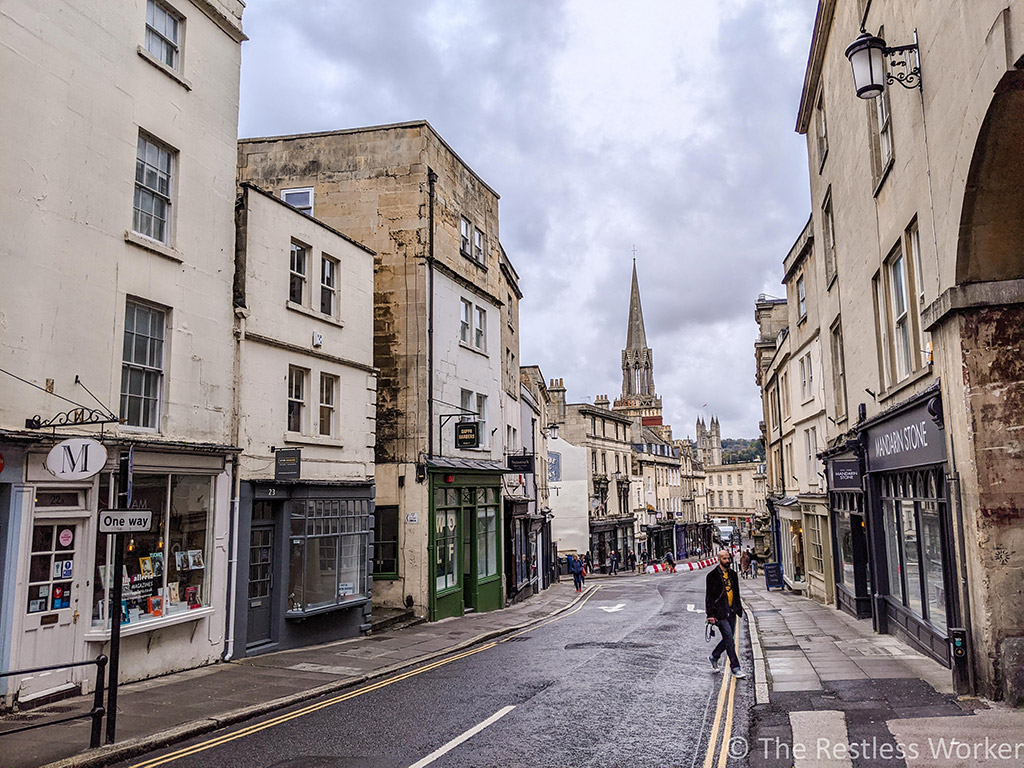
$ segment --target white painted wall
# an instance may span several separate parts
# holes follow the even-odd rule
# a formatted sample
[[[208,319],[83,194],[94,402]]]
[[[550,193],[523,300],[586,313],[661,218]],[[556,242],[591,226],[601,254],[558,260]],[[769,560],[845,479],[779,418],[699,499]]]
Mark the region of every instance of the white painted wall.
[[[560,554],[567,552],[585,553],[590,548],[589,537],[588,450],[560,438],[548,441],[549,467],[552,454],[560,454],[561,464],[561,480],[554,480],[549,473],[549,505],[553,513],[552,528],[552,537]]]
[[[504,461],[505,421],[503,414],[502,355],[500,332],[501,317],[498,305],[486,296],[468,289],[437,270],[434,275],[434,336],[435,446],[440,415],[460,413],[461,389],[487,395],[487,417],[486,434],[481,434],[481,448],[456,450],[454,446],[454,425],[458,418],[448,419],[440,434],[444,456]],[[486,351],[482,352],[461,342],[460,331],[462,297],[487,310]]]

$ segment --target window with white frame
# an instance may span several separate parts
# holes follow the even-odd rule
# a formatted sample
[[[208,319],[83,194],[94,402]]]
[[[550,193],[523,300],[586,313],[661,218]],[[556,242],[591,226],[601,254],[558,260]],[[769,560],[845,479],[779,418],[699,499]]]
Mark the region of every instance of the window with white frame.
[[[741,490],[737,491],[738,499],[738,506],[743,507],[744,503],[743,498],[743,491]]]
[[[810,556],[810,570],[819,573],[824,573],[824,565],[822,539],[822,517],[812,514],[805,516],[807,531],[807,538],[809,545],[808,551]]]
[[[290,258],[289,289],[288,300],[297,304],[304,304],[306,293],[307,275],[309,248],[293,240],[290,245]]]
[[[473,304],[465,299],[461,299],[460,330],[460,339],[462,343],[470,344],[472,340],[472,326]]]
[[[166,244],[171,242],[171,216],[174,164],[178,153],[141,131],[138,138],[133,209],[133,231],[144,236]]]
[[[334,317],[337,311],[338,270],[339,261],[323,253],[321,262],[320,310],[323,314]]]
[[[913,369],[911,345],[910,318],[908,310],[907,279],[903,252],[898,248],[894,252],[888,264],[888,281],[894,348],[895,371],[897,381],[901,380],[909,375]]]
[[[338,377],[321,372],[320,379],[319,430],[320,436],[331,437],[336,435],[337,426],[336,421],[336,403],[338,384]]]
[[[782,405],[782,415],[783,419],[788,419],[790,416],[790,391],[788,377],[788,372],[783,372],[780,382],[780,397]]]
[[[836,263],[835,234],[831,191],[829,187],[822,205],[822,221],[824,240],[824,257],[826,272],[826,281],[830,285],[837,272]]]
[[[833,393],[835,404],[836,415],[841,418],[846,416],[846,398],[845,365],[842,331],[841,324],[837,321],[831,332],[832,372]]]
[[[179,66],[181,17],[162,3],[152,0],[147,0],[146,27],[144,49],[169,68],[177,70]]]
[[[731,490],[727,492],[728,496],[728,503],[730,507],[734,506],[734,494]]]
[[[819,479],[817,473],[817,454],[818,450],[817,441],[816,427],[812,427],[804,431],[808,482],[809,486],[817,486]]]
[[[300,188],[286,189],[281,191],[281,199],[286,203],[297,210],[309,216],[313,215],[314,187],[304,187]]]
[[[828,151],[827,126],[823,90],[821,90],[818,95],[815,108],[817,135],[819,171],[823,164]]]
[[[476,305],[474,315],[474,325],[473,346],[481,351],[486,351],[486,310]]]
[[[472,255],[474,260],[481,264],[485,262],[484,251],[484,237],[482,232],[480,229],[474,228],[473,235],[473,248]]]
[[[472,226],[469,220],[461,216],[460,223],[460,252],[465,255],[471,257],[472,253],[471,248],[471,238]]]
[[[462,413],[459,421],[477,421],[479,425],[479,431],[480,447],[485,447],[489,442],[489,434],[486,428],[487,416],[487,396],[467,389],[460,389],[460,402]]]
[[[288,372],[287,421],[287,431],[305,434],[306,404],[308,371],[295,366],[290,366]]]
[[[479,423],[480,443],[481,447],[489,445],[489,433],[487,429],[487,395],[477,393],[476,398],[476,416]]]
[[[874,99],[875,104],[878,136],[878,158],[880,169],[883,173],[893,159],[893,144],[890,107],[888,95],[889,89],[883,89],[882,93]]]
[[[806,295],[804,278],[802,274],[797,281],[797,288],[798,306],[799,318],[802,319],[806,317]]]
[[[166,321],[166,311],[128,299],[126,306],[123,347],[123,358],[120,397],[120,418],[129,426],[157,430],[160,424],[160,407],[164,374],[164,345]]]
[[[920,316],[925,307],[925,295],[919,229],[916,217],[905,233],[905,239],[908,257],[907,262],[913,270],[913,284],[915,289],[913,293],[916,295],[916,307],[911,305],[918,323],[919,331],[920,366],[928,365],[929,359],[930,334],[924,330],[923,323],[920,322]]]

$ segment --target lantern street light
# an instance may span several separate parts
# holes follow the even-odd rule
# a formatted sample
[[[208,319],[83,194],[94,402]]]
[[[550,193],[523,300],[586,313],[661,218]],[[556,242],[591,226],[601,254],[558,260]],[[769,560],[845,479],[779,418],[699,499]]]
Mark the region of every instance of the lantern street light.
[[[921,86],[921,75],[917,31],[914,32],[914,44],[889,47],[883,38],[869,33],[862,28],[861,33],[846,49],[845,54],[852,66],[855,87],[857,96],[863,99],[871,99],[880,96],[886,85],[897,82],[907,89]],[[883,61],[885,56],[889,57],[888,72]],[[910,55],[911,50],[914,54],[913,66],[911,66]]]

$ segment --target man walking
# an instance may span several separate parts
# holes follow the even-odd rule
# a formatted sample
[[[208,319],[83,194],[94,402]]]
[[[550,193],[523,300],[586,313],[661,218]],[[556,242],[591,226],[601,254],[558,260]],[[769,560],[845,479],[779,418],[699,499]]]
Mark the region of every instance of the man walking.
[[[583,587],[583,565],[582,561],[573,555],[567,555],[568,563],[568,570],[572,575],[576,592],[581,592]]]
[[[718,661],[724,652],[728,655],[732,673],[737,678],[746,678],[745,673],[741,669],[735,646],[736,617],[743,617],[737,574],[731,567],[732,554],[727,550],[723,550],[718,553],[719,566],[714,568],[708,575],[706,581],[706,609],[707,621],[720,631],[722,638],[709,657],[714,674],[719,671]]]

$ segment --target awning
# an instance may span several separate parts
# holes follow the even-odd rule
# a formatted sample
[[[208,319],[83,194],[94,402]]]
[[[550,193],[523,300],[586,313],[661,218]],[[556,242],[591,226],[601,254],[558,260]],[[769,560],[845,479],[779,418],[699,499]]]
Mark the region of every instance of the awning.
[[[457,472],[467,471],[478,472],[495,472],[505,474],[508,470],[501,462],[485,459],[470,459],[454,457],[427,457],[426,462],[427,468],[434,469],[451,470]]]

